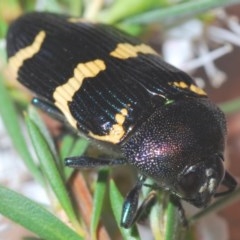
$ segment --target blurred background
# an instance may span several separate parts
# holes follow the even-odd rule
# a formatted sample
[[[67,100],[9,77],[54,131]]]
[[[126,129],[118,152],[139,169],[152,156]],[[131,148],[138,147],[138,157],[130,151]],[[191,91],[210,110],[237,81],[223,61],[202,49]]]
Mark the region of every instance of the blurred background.
[[[6,48],[5,38],[9,24],[19,16],[27,12],[36,11],[46,11],[65,14],[110,24],[142,39],[159,52],[166,61],[185,71],[191,75],[199,86],[205,89],[211,99],[225,112],[228,122],[228,136],[226,145],[225,162],[226,167],[239,182],[240,172],[240,0],[231,1],[211,0],[206,1],[184,0],[153,0],[149,1],[139,0],[128,1],[124,0],[93,0],[89,1],[43,0],[0,0],[0,72],[1,80],[17,110],[19,126],[26,141],[26,145],[32,157],[37,158],[28,135],[21,113],[26,110],[31,98],[31,94],[22,88],[7,71]],[[52,193],[36,181],[31,170],[24,163],[23,154],[19,153],[19,147],[14,139],[14,135],[10,127],[6,125],[6,118],[5,99],[0,97],[0,184],[18,192],[49,208],[53,201],[51,199]],[[239,194],[227,204],[225,208],[206,216],[198,221],[191,229],[191,234],[187,234],[186,239],[197,239],[240,240],[240,200]],[[7,239],[16,240],[31,236],[40,239],[36,235],[0,214],[0,239]],[[123,196],[128,191],[128,185],[134,184],[134,175],[128,167],[121,169],[115,169],[111,172]],[[63,137],[62,126],[45,115],[41,114],[53,139],[58,151],[61,152]],[[90,199],[94,191],[91,185],[97,178],[97,171],[85,171],[84,180],[76,173],[71,179],[73,186],[87,181]],[[141,239],[163,239],[146,224],[139,228]],[[97,239],[122,239],[121,235],[115,223],[114,227],[106,227],[106,232]],[[109,212],[105,209],[102,214],[105,219],[111,219]],[[187,213],[192,214],[197,211],[187,205]],[[83,190],[72,188],[75,195]],[[58,212],[57,216],[64,221],[62,215]],[[87,220],[83,218],[86,230]],[[105,203],[109,203],[109,199],[104,199]],[[83,195],[80,200],[88,198]]]

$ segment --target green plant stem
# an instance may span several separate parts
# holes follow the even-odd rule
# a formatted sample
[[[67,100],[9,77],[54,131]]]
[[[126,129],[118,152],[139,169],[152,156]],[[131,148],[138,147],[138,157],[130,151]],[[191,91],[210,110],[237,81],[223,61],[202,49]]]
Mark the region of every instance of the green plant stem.
[[[95,240],[97,239],[97,230],[101,215],[102,210],[104,203],[104,196],[106,191],[107,185],[108,180],[109,170],[108,168],[104,168],[99,170],[97,184],[96,182],[96,187],[94,193],[93,204],[93,208],[91,220],[90,230],[92,239]]]
[[[22,130],[19,119],[17,111],[11,98],[10,97],[8,92],[5,86],[4,87],[3,78],[1,74],[0,75],[0,104],[1,102],[0,113],[2,118],[5,126],[12,141],[14,146],[17,150],[22,158],[25,164],[29,170],[38,181],[43,184],[44,182],[42,174],[36,163],[34,161],[29,151],[29,147],[27,146],[27,142]]]
[[[166,225],[165,238],[167,240],[177,240],[178,225],[179,217],[178,211],[176,206],[170,201],[168,204],[167,209],[167,213],[166,211],[167,217]]]
[[[98,21],[107,23],[111,23],[111,24],[119,22],[132,16],[138,15],[151,9],[154,9],[166,5],[166,1],[160,0],[130,0],[132,1],[126,0],[115,0],[109,7],[105,9],[100,12],[99,13],[97,17]]]
[[[188,1],[168,7],[154,10],[143,13],[133,17],[130,17],[124,21],[123,22],[130,24],[145,24],[155,22],[165,21],[179,18],[183,17],[185,18],[189,18],[201,13],[215,8],[224,7],[235,4],[240,2],[240,0],[195,0],[193,1]]]
[[[5,216],[17,223],[18,223],[36,234],[43,239],[54,240],[58,239],[59,240],[78,240],[83,239],[79,235],[62,222],[55,216],[40,205],[33,201],[19,194],[4,187],[0,186],[0,212]]]
[[[150,224],[153,234],[155,240],[164,240],[164,236],[163,223],[162,218],[163,220],[162,214],[163,216],[162,204],[161,206],[157,203],[152,207],[150,215]]]
[[[230,114],[234,113],[238,111],[240,111],[240,98],[238,98],[227,102],[225,102],[219,105],[220,109],[226,114]]]
[[[77,0],[67,0],[69,1],[65,1],[69,4],[69,12],[70,12],[72,16],[80,16],[83,9],[83,1],[81,0],[75,1]]]
[[[83,235],[83,231],[80,226],[77,220],[77,217],[74,210],[68,193],[66,189],[64,181],[58,169],[53,155],[47,141],[44,137],[41,131],[37,125],[30,117],[31,116],[26,115],[25,119],[28,128],[29,134],[32,140],[34,148],[44,173],[58,200],[68,216],[70,220],[79,233]]]

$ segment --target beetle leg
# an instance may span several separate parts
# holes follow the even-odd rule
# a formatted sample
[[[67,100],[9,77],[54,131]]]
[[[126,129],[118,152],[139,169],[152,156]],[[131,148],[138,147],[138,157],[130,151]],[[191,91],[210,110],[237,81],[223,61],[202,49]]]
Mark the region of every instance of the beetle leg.
[[[140,191],[146,178],[145,176],[141,175],[140,175],[135,185],[130,191],[127,195],[124,201],[122,211],[121,222],[121,226],[125,228],[127,228],[131,227],[136,220],[136,216],[138,215],[137,211]]]
[[[177,207],[180,219],[181,222],[184,227],[188,227],[188,223],[185,213],[185,211],[182,205],[180,200],[177,196],[173,195],[170,195],[170,201]]]
[[[227,187],[227,190],[222,192],[217,193],[213,196],[217,197],[225,195],[233,191],[234,191],[235,187],[236,189],[237,184],[236,180],[226,171],[224,178],[221,184],[222,184],[222,185]]]
[[[60,110],[48,101],[42,98],[36,97],[35,96],[32,100],[32,104],[39,109],[43,111],[53,118],[61,122],[62,122],[66,123],[66,119],[65,117]]]
[[[124,201],[121,219],[121,226],[125,228],[129,228],[130,227],[141,217],[145,210],[155,202],[156,198],[156,193],[155,191],[151,191],[141,204],[139,208],[138,207],[138,203],[140,192],[141,189],[144,184],[145,179],[146,181],[146,176],[140,175],[135,186],[133,188],[127,195]]]
[[[157,198],[156,191],[151,191],[146,197],[143,201],[139,208],[137,210],[134,220],[134,222],[139,221],[140,221],[144,220],[147,216],[151,208],[156,202]]]
[[[65,159],[65,165],[69,167],[76,168],[92,168],[104,166],[120,165],[124,165],[128,163],[127,162],[125,159],[114,159],[114,160],[98,158],[94,158],[86,156],[79,156],[75,157],[69,157]]]

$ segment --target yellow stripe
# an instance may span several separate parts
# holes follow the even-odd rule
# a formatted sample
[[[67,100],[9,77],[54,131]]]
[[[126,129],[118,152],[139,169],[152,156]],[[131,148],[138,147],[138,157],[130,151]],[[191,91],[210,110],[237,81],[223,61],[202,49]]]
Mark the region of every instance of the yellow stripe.
[[[132,57],[137,57],[138,53],[149,54],[157,54],[157,52],[153,50],[150,46],[143,44],[136,45],[132,45],[128,43],[121,43],[117,45],[116,49],[111,52],[110,51],[110,56],[121,59],[126,59]]]
[[[182,89],[186,89],[190,90],[190,91],[200,95],[207,95],[207,94],[204,90],[197,86],[193,84],[189,85],[188,85],[184,82],[182,81],[178,81],[180,82],[170,82],[169,84],[177,87]]]
[[[40,51],[42,45],[46,36],[46,32],[44,31],[40,31],[36,36],[32,44],[26,47],[21,49],[13,56],[9,58],[9,61],[8,66],[10,71],[11,71],[15,78],[17,78],[17,75],[20,68],[24,63],[24,61],[31,58]]]
[[[195,85],[191,84],[190,89],[191,91],[196,93],[200,95],[207,95],[207,94],[204,90],[200,88]]]
[[[72,116],[68,104],[74,99],[72,99],[74,95],[81,87],[85,78],[97,76],[99,72],[105,70],[106,68],[105,64],[102,60],[98,59],[84,63],[79,63],[76,67],[73,72],[73,76],[67,80],[67,82],[62,85],[58,86],[55,90],[53,94],[53,97],[55,101],[54,103],[63,113],[71,125],[75,128],[77,128],[77,122]]]
[[[119,143],[123,136],[124,136],[125,132],[123,125],[123,124],[125,121],[128,114],[127,108],[126,110],[125,108],[115,115],[115,119],[116,123],[115,125],[114,123],[110,131],[107,135],[102,135],[104,136],[97,135],[91,132],[88,133],[89,136],[95,139],[108,142],[115,144]]]

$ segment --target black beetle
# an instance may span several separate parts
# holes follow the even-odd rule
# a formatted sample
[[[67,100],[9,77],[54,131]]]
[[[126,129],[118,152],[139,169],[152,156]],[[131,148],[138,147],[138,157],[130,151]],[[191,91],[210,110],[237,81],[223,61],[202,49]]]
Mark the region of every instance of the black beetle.
[[[19,81],[37,95],[33,100],[33,104],[56,118],[69,123],[71,127],[78,130],[80,134],[114,151],[115,159],[94,159],[88,156],[70,157],[66,159],[66,166],[78,168],[94,167],[106,165],[121,165],[128,164],[138,168],[139,176],[137,183],[127,196],[124,203],[121,225],[126,228],[130,227],[135,221],[142,211],[142,206],[137,211],[139,193],[147,177],[155,180],[154,188],[160,188],[167,191],[178,200],[183,199],[198,207],[205,207],[213,196],[225,194],[234,190],[236,186],[236,182],[230,174],[223,169],[223,157],[226,129],[226,123],[224,115],[207,97],[206,93],[196,85],[187,74],[164,62],[152,48],[136,39],[110,26],[102,24],[96,24],[50,13],[32,13],[21,17],[13,23],[9,29],[7,37],[7,49],[9,61],[9,66]],[[225,192],[217,193],[217,188],[221,184],[228,188]],[[144,202],[143,207],[153,200],[151,194]]]

